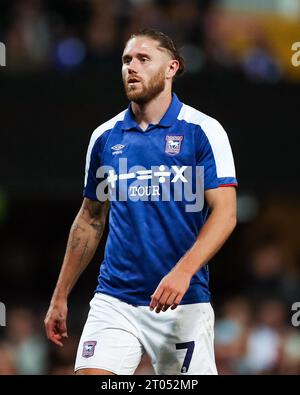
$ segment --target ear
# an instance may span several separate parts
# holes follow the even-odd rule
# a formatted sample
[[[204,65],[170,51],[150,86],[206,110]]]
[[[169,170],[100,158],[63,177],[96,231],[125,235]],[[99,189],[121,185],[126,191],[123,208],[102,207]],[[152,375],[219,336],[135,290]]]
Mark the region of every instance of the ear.
[[[169,62],[166,73],[166,78],[169,79],[173,79],[176,73],[179,68],[179,61],[174,59],[170,61]]]

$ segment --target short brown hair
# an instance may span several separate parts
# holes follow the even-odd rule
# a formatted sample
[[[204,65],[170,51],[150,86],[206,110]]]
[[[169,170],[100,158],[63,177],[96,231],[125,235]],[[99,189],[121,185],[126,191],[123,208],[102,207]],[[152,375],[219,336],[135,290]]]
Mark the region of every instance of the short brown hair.
[[[177,72],[175,77],[179,76],[183,74],[185,70],[185,63],[184,59],[181,55],[176,45],[170,37],[162,32],[155,29],[150,29],[146,28],[139,31],[138,32],[131,35],[128,41],[133,38],[141,36],[144,36],[152,39],[158,42],[160,47],[166,49],[174,60],[175,58],[179,63],[179,68]]]

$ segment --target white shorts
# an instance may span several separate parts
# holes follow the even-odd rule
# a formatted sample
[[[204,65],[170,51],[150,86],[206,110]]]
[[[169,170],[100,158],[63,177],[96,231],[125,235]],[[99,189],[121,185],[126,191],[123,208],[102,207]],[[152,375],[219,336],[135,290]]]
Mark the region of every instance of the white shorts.
[[[91,301],[89,314],[79,343],[75,366],[75,371],[80,369],[89,368],[103,369],[119,375],[132,375],[138,366],[145,351],[147,352],[151,360],[155,373],[159,375],[178,375],[182,374],[193,375],[215,375],[217,372],[214,355],[214,313],[210,303],[201,303],[180,305],[174,310],[169,309],[165,312],[156,313],[155,310],[150,311],[149,306],[134,306],[108,295],[97,293]]]

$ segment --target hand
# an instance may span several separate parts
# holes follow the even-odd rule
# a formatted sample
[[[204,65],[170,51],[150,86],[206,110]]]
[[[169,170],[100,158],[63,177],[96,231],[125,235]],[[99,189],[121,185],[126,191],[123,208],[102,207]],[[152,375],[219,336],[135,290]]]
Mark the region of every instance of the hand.
[[[171,310],[174,310],[180,303],[184,295],[187,291],[189,287],[191,278],[190,274],[179,269],[174,269],[169,273],[162,279],[160,283],[151,297],[150,310],[152,311],[156,306],[156,313],[159,313],[162,309],[165,313],[171,305]]]
[[[57,345],[62,347],[63,345],[62,340],[68,338],[66,322],[68,309],[67,306],[67,302],[63,302],[57,302],[53,304],[51,303],[48,311],[44,320],[45,328],[47,335],[48,339]]]

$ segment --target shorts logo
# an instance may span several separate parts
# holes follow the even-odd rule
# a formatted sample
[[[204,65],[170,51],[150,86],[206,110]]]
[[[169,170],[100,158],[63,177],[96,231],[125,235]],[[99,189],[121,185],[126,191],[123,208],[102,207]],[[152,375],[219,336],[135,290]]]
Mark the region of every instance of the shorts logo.
[[[176,136],[166,136],[166,138],[165,153],[166,153],[170,155],[176,155],[180,153],[182,140],[183,140],[183,136],[182,135]]]
[[[83,343],[83,349],[82,356],[86,358],[92,357],[94,354],[95,347],[97,343],[97,341],[87,341]]]

